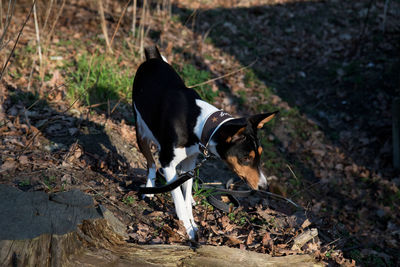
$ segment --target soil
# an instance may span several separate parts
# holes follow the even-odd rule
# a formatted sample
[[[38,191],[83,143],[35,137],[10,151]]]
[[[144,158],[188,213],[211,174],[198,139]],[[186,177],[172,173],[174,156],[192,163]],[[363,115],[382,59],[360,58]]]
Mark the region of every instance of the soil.
[[[270,144],[264,150],[264,170],[268,173],[271,191],[289,198],[303,208],[297,209],[285,200],[265,195],[257,195],[241,200],[242,207],[228,214],[209,206],[202,191],[196,197],[195,218],[200,227],[199,244],[226,245],[276,256],[310,252],[316,259],[332,264],[395,266],[398,262],[400,223],[399,172],[391,166],[391,101],[399,92],[399,5],[391,0],[384,31],[382,18],[384,1],[299,1],[209,1],[195,2],[182,0],[173,5],[172,20],[154,11],[147,24],[151,29],[145,44],[157,43],[169,61],[179,64],[190,63],[219,76],[258,60],[250,69],[254,76],[239,72],[211,84],[219,93],[214,104],[236,115],[248,114],[271,108],[281,109],[281,117],[260,135]],[[0,85],[0,169],[1,183],[11,184],[25,191],[59,192],[76,188],[94,196],[96,201],[103,204],[127,225],[128,242],[143,244],[187,243],[184,228],[176,217],[169,193],[157,195],[152,199],[143,199],[132,190],[146,182],[145,160],[138,150],[129,102],[121,103],[112,113],[71,102],[66,97],[64,83],[66,74],[56,63],[48,62],[47,71],[53,78],[40,86],[39,79],[31,81],[29,75],[40,76],[39,69],[14,56]],[[59,45],[66,38],[84,43],[87,51],[93,51],[101,33],[96,7],[78,0],[66,4],[49,47],[49,56],[61,54],[68,60],[81,52],[71,44]],[[207,182],[225,182],[231,178],[238,180],[220,161],[210,160],[200,170],[200,176]],[[35,43],[34,23],[30,19],[15,52],[28,55],[26,47]],[[116,2],[107,4],[107,26],[115,30],[123,6]],[[318,228],[318,236],[299,250],[292,247],[295,238],[312,228]],[[125,16],[115,40],[117,47],[132,40],[129,34],[131,19]],[[28,2],[19,6],[9,33],[17,33],[31,6]],[[141,58],[124,59],[122,64],[134,72]],[[10,43],[1,53],[12,51]],[[116,48],[117,55],[124,54]]]

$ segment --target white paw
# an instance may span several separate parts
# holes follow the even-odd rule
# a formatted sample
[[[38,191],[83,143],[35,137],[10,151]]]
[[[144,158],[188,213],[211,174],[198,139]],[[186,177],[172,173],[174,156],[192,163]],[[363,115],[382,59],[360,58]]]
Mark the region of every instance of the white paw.
[[[191,225],[190,227],[186,228],[186,231],[188,235],[190,240],[196,240],[196,234],[198,230],[197,226],[195,225]]]
[[[154,197],[154,194],[144,194],[143,196],[142,194],[142,199],[148,198],[151,199]]]

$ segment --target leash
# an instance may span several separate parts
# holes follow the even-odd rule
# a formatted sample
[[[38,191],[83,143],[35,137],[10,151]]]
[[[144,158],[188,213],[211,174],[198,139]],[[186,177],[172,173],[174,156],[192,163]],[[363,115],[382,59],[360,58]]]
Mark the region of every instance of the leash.
[[[134,186],[130,188],[140,194],[157,194],[169,192],[178,187],[188,180],[194,178],[197,182],[198,190],[210,190],[209,195],[205,197],[209,203],[216,208],[222,211],[229,213],[240,207],[240,201],[236,198],[243,198],[251,196],[257,193],[261,193],[278,199],[284,200],[297,208],[302,208],[291,200],[279,195],[267,191],[250,189],[246,190],[235,190],[229,189],[233,183],[233,179],[228,180],[224,188],[219,188],[215,186],[208,185],[196,175],[197,171],[211,155],[206,148],[204,149],[208,152],[203,154],[204,158],[199,162],[193,170],[180,174],[178,179],[171,183],[162,186],[156,187]],[[166,179],[158,170],[156,174],[159,178]],[[229,199],[229,204],[228,204],[222,200],[223,195]]]
[[[139,195],[140,194],[154,194],[165,193],[173,190],[181,185],[188,180],[192,178],[196,178],[195,172],[196,172],[211,155],[209,154],[207,149],[207,153],[204,154],[204,158],[198,163],[194,169],[178,175],[178,179],[168,184],[162,186],[156,187],[145,187],[145,185],[139,186],[133,186],[133,191],[137,191]],[[165,179],[166,180],[164,175],[159,172],[159,170],[157,170],[156,175],[156,177]]]
[[[303,209],[303,208],[291,200],[280,195],[270,192],[263,190],[256,190],[252,189],[244,190],[233,190],[229,188],[233,182],[233,179],[229,179],[226,185],[226,189],[222,188],[218,188],[204,184],[200,188],[206,189],[210,189],[214,190],[210,195],[206,197],[208,202],[215,207],[225,212],[230,213],[236,209],[240,207],[240,202],[236,197],[243,198],[258,194],[256,193],[270,196],[277,199],[284,200],[288,203],[294,206],[298,209]],[[214,196],[228,196],[230,203],[228,204]],[[202,182],[200,178],[196,178],[201,182]]]

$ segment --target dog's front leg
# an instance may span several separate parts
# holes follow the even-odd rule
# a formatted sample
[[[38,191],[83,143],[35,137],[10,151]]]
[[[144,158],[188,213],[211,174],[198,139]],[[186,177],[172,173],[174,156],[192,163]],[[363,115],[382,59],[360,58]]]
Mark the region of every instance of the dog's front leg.
[[[150,165],[148,163],[148,173],[147,178],[146,187],[155,187],[156,173],[156,166],[154,163]],[[151,198],[155,195],[153,194],[146,194],[142,196],[145,197]]]
[[[195,240],[196,233],[197,229],[197,227],[193,225],[190,218],[193,218],[192,214],[188,215],[188,209],[180,187],[178,187],[172,191],[171,192],[175,207],[178,218],[182,221],[186,229],[188,235],[191,240]],[[177,177],[176,166],[169,166],[165,168],[164,167],[164,172],[167,182],[169,183],[177,179]]]
[[[192,191],[193,179],[189,179],[181,186],[182,188],[187,210],[188,210],[189,218],[191,222],[193,227],[197,230],[197,226],[194,220],[192,207],[195,203],[192,196]],[[197,154],[190,156],[181,163],[183,172],[186,172],[194,170],[196,163]]]

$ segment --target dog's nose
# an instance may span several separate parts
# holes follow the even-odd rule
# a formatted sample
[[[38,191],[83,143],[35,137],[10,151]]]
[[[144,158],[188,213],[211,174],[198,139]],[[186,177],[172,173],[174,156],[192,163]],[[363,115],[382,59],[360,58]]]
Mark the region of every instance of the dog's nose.
[[[261,190],[266,190],[267,188],[267,181],[265,176],[262,171],[259,171],[259,178],[258,189]]]

